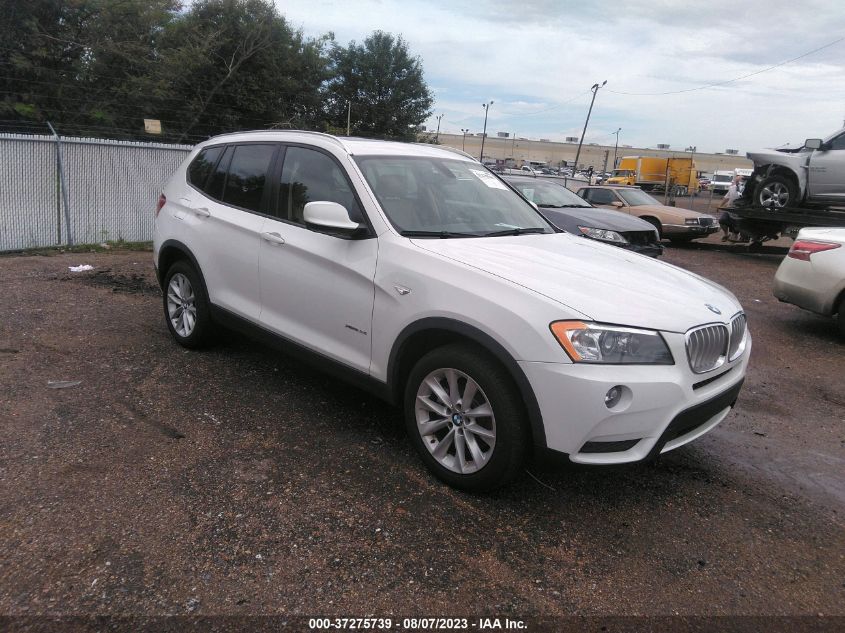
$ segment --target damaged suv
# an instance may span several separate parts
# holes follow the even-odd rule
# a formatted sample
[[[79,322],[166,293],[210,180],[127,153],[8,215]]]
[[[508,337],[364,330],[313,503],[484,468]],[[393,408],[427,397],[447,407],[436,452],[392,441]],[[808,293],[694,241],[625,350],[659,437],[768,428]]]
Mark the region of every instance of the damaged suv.
[[[743,200],[753,206],[775,210],[807,204],[845,204],[845,127],[824,139],[807,139],[801,147],[790,149],[772,149],[746,153],[754,163],[754,171],[743,195]]]

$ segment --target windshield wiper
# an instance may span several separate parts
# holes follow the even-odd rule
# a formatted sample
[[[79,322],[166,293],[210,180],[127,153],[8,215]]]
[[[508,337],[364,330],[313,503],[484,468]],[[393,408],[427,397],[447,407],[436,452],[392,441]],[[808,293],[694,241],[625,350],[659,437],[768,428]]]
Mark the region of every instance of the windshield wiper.
[[[538,204],[538,208],[591,208],[589,205],[571,204],[556,205],[550,204]]]
[[[507,236],[537,233],[546,233],[547,229],[543,227],[514,227],[512,228],[483,234],[483,237]]]
[[[400,231],[400,235],[407,237],[427,237],[444,239],[451,238],[456,238],[477,237],[480,235],[476,233],[468,233],[444,231],[424,230],[405,230]]]

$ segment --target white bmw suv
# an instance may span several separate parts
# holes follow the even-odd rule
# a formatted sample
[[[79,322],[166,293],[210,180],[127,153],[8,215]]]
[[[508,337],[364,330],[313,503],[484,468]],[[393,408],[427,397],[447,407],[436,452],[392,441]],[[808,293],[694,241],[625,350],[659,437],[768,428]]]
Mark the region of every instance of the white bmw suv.
[[[487,490],[512,480],[532,454],[557,453],[583,464],[614,464],[643,460],[683,445],[715,427],[732,409],[744,380],[751,344],[742,307],[729,291],[694,274],[644,256],[559,231],[512,187],[467,155],[439,147],[336,137],[312,132],[276,131],[221,135],[197,146],[165,187],[156,210],[154,259],[163,292],[166,323],[177,343],[192,348],[207,344],[218,325],[243,329],[401,406],[409,435],[425,465],[441,480],[464,490]]]

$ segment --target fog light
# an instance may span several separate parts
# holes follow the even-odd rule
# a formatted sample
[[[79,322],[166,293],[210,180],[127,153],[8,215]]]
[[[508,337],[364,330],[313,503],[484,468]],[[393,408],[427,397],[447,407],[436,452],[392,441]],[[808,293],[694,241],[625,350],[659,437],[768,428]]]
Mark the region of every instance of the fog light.
[[[610,409],[617,405],[620,401],[622,397],[623,393],[623,388],[620,386],[615,386],[609,389],[604,398],[606,406]]]

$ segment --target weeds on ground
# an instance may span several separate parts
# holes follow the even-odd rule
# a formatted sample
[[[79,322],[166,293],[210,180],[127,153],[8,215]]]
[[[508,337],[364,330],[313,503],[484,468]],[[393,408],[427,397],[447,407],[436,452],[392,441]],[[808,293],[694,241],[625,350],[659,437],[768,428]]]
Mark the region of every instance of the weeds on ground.
[[[107,252],[113,250],[146,251],[152,251],[152,241],[137,242],[120,240],[88,244],[80,244],[72,246],[63,245],[63,246],[37,248],[29,249],[25,249],[0,253],[0,256],[19,256],[23,255],[38,256],[52,256],[67,253],[98,253]]]

